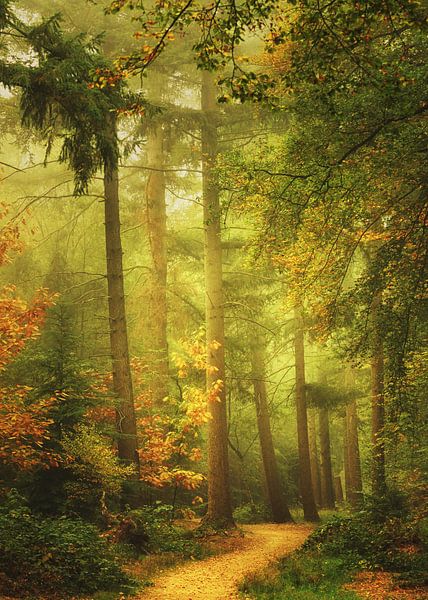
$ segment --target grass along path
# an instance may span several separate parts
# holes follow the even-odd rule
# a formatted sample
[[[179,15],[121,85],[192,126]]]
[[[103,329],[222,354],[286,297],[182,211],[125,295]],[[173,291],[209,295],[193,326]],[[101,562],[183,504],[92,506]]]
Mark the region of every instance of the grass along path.
[[[305,524],[258,524],[242,526],[246,535],[240,540],[236,549],[229,553],[211,557],[205,560],[186,563],[154,579],[154,586],[145,590],[134,596],[134,600],[227,600],[240,598],[237,588],[246,576],[262,571],[271,562],[298,548],[312,531],[313,526]]]

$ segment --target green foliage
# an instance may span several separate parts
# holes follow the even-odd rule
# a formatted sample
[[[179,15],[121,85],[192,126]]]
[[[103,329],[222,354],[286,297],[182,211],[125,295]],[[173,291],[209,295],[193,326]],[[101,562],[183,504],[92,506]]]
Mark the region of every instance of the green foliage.
[[[395,494],[392,503],[390,497],[376,501],[372,499],[361,511],[350,517],[335,517],[315,531],[307,540],[303,546],[303,550],[316,551],[331,556],[340,556],[349,568],[370,569],[383,569],[397,573],[401,581],[407,585],[419,585],[427,583],[426,565],[428,557],[424,535],[425,529],[424,522],[416,521],[406,514],[401,500]]]
[[[270,520],[271,516],[267,508],[264,504],[247,503],[239,506],[233,511],[233,515],[234,519],[237,523],[247,524],[254,523],[260,523],[265,522]]]
[[[81,521],[66,518],[52,519],[41,518],[32,513],[17,494],[11,494],[0,508],[0,569],[4,574],[1,580],[5,587],[4,592],[9,595],[12,593],[20,598],[29,593],[56,591],[60,590],[64,598],[74,594],[84,594],[106,589],[130,589],[132,582],[122,571],[112,550],[100,536],[96,528]]]
[[[84,480],[108,493],[115,495],[120,493],[122,482],[131,477],[134,472],[133,465],[127,466],[120,464],[119,460],[109,441],[97,431],[94,425],[85,425],[80,423],[72,433],[67,433],[63,436],[62,443],[63,449],[70,460],[70,468],[80,480]]]
[[[174,510],[172,506],[158,502],[153,506],[146,506],[128,512],[121,526],[120,541],[133,545],[137,551],[146,553],[153,552],[173,552],[187,558],[202,558],[204,554],[203,547],[193,539],[192,532],[185,531],[179,527],[175,526],[171,521]]]
[[[2,376],[7,382],[12,381],[29,387],[29,400],[43,398],[57,397],[51,416],[54,421],[52,436],[55,444],[61,436],[62,431],[70,430],[82,420],[87,410],[100,402],[100,395],[95,392],[90,366],[78,357],[78,337],[75,330],[76,309],[66,301],[61,299],[48,311],[44,327],[39,338],[30,343]]]
[[[345,403],[348,398],[346,392],[340,391],[336,388],[327,384],[313,383],[309,383],[305,386],[307,397],[308,405],[313,406],[327,408],[334,408],[341,404]]]
[[[123,483],[135,473],[132,465],[128,466],[120,464],[117,454],[111,445],[111,439],[101,435],[94,425],[86,425],[81,423],[71,432],[64,433],[61,443],[67,462],[67,472],[72,474],[72,478],[65,483],[67,498],[65,504],[66,513],[77,514],[91,520],[99,521],[101,516],[107,509],[107,504],[114,502],[118,503]]]
[[[37,54],[37,65],[29,67],[25,62],[0,60],[0,80],[8,89],[21,88],[20,106],[22,123],[25,127],[40,131],[46,141],[46,156],[50,153],[55,139],[60,136],[63,141],[59,159],[70,167],[74,175],[76,195],[84,194],[97,171],[103,167],[111,170],[117,167],[119,153],[116,132],[116,111],[138,106],[137,113],[145,101],[137,94],[132,94],[126,90],[121,77],[113,75],[106,60],[100,53],[100,38],[88,39],[82,34],[73,37],[66,35],[61,27],[61,18],[55,15],[30,25],[20,20],[17,14],[12,14],[0,6],[0,25],[14,36],[18,34],[27,45],[29,52]]]
[[[101,499],[105,493],[108,499],[117,495],[120,484],[128,471],[118,466],[110,442],[92,427],[83,424],[88,410],[106,401],[105,395],[96,389],[97,379],[88,365],[78,357],[78,340],[75,331],[75,308],[62,299],[50,309],[41,336],[28,346],[2,376],[6,382],[15,382],[28,387],[28,402],[46,398],[56,398],[49,415],[53,422],[49,429],[50,438],[45,442],[45,449],[59,457],[58,464],[30,474],[20,484],[30,498],[32,507],[47,514],[61,514],[76,515],[95,522],[101,522]],[[18,484],[12,479],[11,485]]]
[[[342,558],[325,557],[315,553],[296,553],[283,559],[280,563],[280,575],[274,579],[269,573],[266,577],[258,576],[247,579],[240,589],[258,600],[350,600],[357,597],[354,593],[341,589],[341,585],[347,580],[348,575],[344,568],[345,564]]]

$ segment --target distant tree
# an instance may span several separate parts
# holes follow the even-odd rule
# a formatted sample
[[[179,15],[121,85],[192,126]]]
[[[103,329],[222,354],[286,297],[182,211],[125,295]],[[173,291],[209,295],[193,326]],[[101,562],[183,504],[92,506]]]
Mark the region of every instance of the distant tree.
[[[318,521],[319,517],[315,503],[311,477],[311,469],[309,445],[307,415],[305,380],[304,326],[303,309],[302,305],[297,305],[295,309],[295,327],[294,338],[295,360],[296,392],[295,390],[299,460],[299,482],[301,499],[303,507],[305,520],[310,521]]]
[[[345,407],[344,428],[344,459],[346,499],[354,507],[358,505],[362,498],[362,481],[359,444],[358,421],[357,400],[355,396],[355,376],[353,367],[349,366],[346,370],[345,375],[345,384],[347,391],[351,396]]]
[[[310,453],[311,471],[311,477],[315,501],[317,506],[321,506],[321,496],[320,473],[319,455],[318,448],[317,435],[316,412],[316,408],[310,408],[308,411],[308,429]]]
[[[255,335],[251,347],[252,374],[259,440],[260,444],[268,498],[274,521],[278,523],[292,522],[293,520],[288,507],[284,492],[282,488],[280,478],[277,461],[273,444],[265,377],[266,377],[265,366],[265,340],[263,334]]]
[[[151,258],[150,307],[150,316],[148,322],[149,331],[152,378],[151,385],[155,402],[159,404],[168,394],[168,383],[169,377],[167,327],[168,317],[167,286],[167,226],[165,177],[166,133],[161,119],[154,121],[147,129],[147,165],[148,171],[146,189],[146,216]]]

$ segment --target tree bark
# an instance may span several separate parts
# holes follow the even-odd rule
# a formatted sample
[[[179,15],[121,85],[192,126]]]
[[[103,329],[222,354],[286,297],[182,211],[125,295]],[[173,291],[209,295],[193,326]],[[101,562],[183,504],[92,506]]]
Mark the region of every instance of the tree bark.
[[[305,382],[304,328],[303,317],[303,307],[298,305],[295,309],[295,319],[296,325],[294,341],[295,353],[296,395],[297,428],[299,463],[299,481],[305,521],[319,521],[319,516],[316,507],[312,487],[308,432],[306,403]]]
[[[117,398],[116,419],[118,454],[120,459],[129,464],[134,464],[136,471],[136,476],[139,472],[139,464],[136,422],[128,343],[124,289],[119,204],[118,165],[106,161],[104,168],[105,243],[106,249],[108,295],[109,325],[113,378],[113,388]],[[112,118],[111,135],[116,135],[114,120]]]
[[[147,325],[147,331],[150,342],[149,368],[152,374],[152,396],[155,404],[159,405],[168,394],[168,381],[169,375],[167,329],[168,310],[167,303],[167,247],[166,243],[167,229],[167,222],[165,192],[165,175],[163,171],[164,159],[164,132],[161,124],[157,124],[149,129],[147,139],[147,153],[148,157],[147,166],[153,169],[149,171],[146,188],[146,215],[152,265],[150,286],[149,317]]]
[[[316,420],[316,414],[314,408],[308,410],[308,430],[310,454],[311,470],[311,477],[315,502],[319,507],[321,504],[320,470],[317,441]]]
[[[206,378],[207,390],[209,395],[217,381],[222,382],[215,398],[209,401],[209,409],[211,416],[208,427],[208,506],[205,522],[219,528],[233,525],[229,477],[227,415],[225,377],[225,360],[224,309],[221,236],[219,193],[213,170],[216,161],[218,144],[215,90],[212,74],[204,71],[202,75],[202,86],[201,101],[203,116],[203,122],[201,134],[202,142],[203,215],[204,223],[204,254],[205,274],[207,363]]]
[[[279,523],[292,522],[293,520],[288,508],[281,484],[277,462],[275,454],[271,429],[267,397],[265,375],[264,336],[260,335],[255,337],[254,343],[251,349],[252,373],[257,420],[258,431],[263,465],[268,498],[274,522]]]
[[[386,490],[385,457],[385,444],[383,439],[385,414],[384,401],[384,361],[383,344],[380,326],[380,310],[382,302],[382,296],[379,291],[375,296],[372,303],[371,312],[372,340],[371,338],[371,401],[372,423],[372,493],[376,496],[381,496],[385,494]]]
[[[329,413],[328,408],[324,407],[318,409],[319,425],[320,447],[321,462],[320,469],[322,507],[330,509],[334,509],[335,505],[334,500],[333,475],[332,470],[330,441],[329,418]]]

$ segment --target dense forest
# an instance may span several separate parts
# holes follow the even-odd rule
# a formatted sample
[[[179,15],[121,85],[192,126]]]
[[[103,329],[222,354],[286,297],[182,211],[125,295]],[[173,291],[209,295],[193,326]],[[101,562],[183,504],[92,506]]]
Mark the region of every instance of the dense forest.
[[[421,0],[0,0],[0,276],[0,599],[64,600],[69,599],[226,600],[230,598],[293,600],[411,599],[428,597],[427,407],[428,107],[428,3]]]

